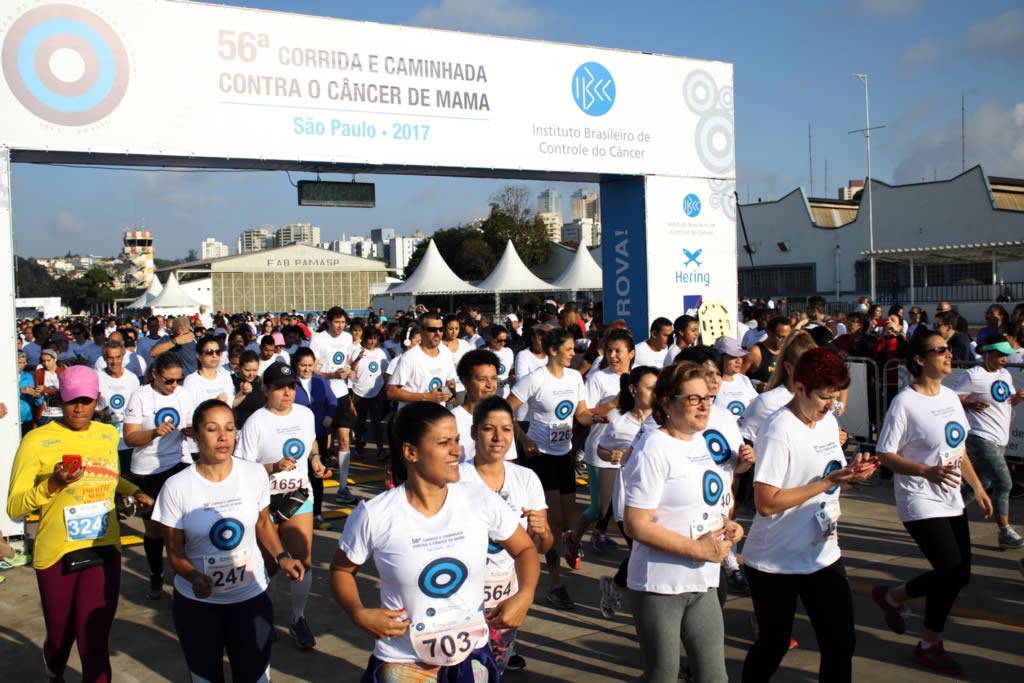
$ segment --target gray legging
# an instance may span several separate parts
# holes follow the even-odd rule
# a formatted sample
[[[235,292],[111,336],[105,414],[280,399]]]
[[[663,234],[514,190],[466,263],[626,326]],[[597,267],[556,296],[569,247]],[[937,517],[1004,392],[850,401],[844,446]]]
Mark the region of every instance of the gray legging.
[[[715,588],[702,593],[686,593],[671,595],[632,591],[634,620],[645,672],[634,683],[676,683],[679,675],[679,648],[675,633],[679,634],[686,650],[691,676],[696,683],[716,683],[728,681],[724,657],[724,630],[722,612],[717,597]]]

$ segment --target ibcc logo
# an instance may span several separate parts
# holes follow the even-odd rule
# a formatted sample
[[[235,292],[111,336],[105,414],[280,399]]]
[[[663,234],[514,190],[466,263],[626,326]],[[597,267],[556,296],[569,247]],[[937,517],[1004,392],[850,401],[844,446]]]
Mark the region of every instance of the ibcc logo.
[[[25,13],[11,27],[0,50],[0,61],[5,79],[15,97],[31,113],[51,123],[68,126],[85,126],[103,119],[118,106],[126,93],[130,77],[130,61],[123,43],[108,23],[92,12],[65,3],[40,6]]]
[[[614,80],[609,71],[602,65],[596,62],[587,62],[578,67],[572,78],[572,96],[577,105],[585,114],[596,117],[606,114],[613,106],[616,94],[616,88]]]
[[[684,197],[683,204],[683,208],[684,212],[688,217],[693,218],[697,217],[699,215],[702,206],[699,198],[696,194],[690,193]]]

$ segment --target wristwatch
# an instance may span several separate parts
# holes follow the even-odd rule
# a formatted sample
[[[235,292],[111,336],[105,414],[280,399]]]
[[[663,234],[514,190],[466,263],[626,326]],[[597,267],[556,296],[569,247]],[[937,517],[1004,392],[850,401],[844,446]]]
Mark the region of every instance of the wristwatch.
[[[280,562],[284,559],[292,559],[292,558],[288,551],[284,551],[276,555],[275,560],[280,567]]]

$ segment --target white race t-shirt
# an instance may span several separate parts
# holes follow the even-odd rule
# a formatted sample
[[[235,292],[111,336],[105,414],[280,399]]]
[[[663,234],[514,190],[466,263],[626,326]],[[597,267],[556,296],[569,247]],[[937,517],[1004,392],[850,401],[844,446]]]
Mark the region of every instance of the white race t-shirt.
[[[138,424],[142,431],[154,430],[161,423],[170,422],[177,428],[166,435],[157,437],[147,445],[132,449],[131,472],[138,475],[146,475],[164,472],[180,462],[193,463],[181,429],[191,424],[194,405],[190,394],[179,387],[170,395],[164,395],[154,391],[152,385],[144,385],[130,396],[124,420],[125,424]]]
[[[951,389],[941,386],[938,396],[926,396],[907,386],[896,395],[885,417],[876,448],[876,452],[895,453],[910,461],[930,466],[946,463],[960,465],[965,451],[963,442],[968,433],[968,421],[958,397]],[[899,519],[903,522],[942,517],[954,517],[963,514],[964,504],[959,487],[946,487],[946,492],[923,477],[894,474],[893,481]]]
[[[421,346],[417,346],[407,351],[403,356],[400,364],[391,376],[390,385],[400,385],[402,389],[415,393],[426,393],[437,390],[444,391],[449,391],[447,382],[455,378],[455,369],[452,359],[452,353],[442,345],[437,348],[437,357],[431,357],[423,351]],[[399,409],[405,406],[407,402],[399,402]]]
[[[592,409],[600,406],[610,401],[616,402],[620,391],[621,376],[608,367],[600,371],[588,373],[585,385],[587,407]],[[616,468],[617,466],[601,459],[597,454],[597,448],[601,437],[611,423],[595,423],[591,427],[585,442],[584,453],[584,459],[587,464],[600,468]],[[612,419],[619,415],[616,408],[607,416]]]
[[[835,522],[839,516],[839,500],[840,486],[836,485],[798,505],[766,517],[756,514],[743,550],[744,563],[764,572],[783,574],[809,574],[831,565],[840,558]],[[839,441],[839,427],[831,411],[811,429],[802,423],[788,408],[783,408],[768,418],[761,427],[755,447],[755,481],[781,489],[792,489],[819,481],[832,472],[846,467],[846,460]],[[827,514],[827,520],[817,519],[820,512]]]
[[[611,451],[622,450],[624,455],[633,443],[640,431],[641,425],[630,413],[624,413],[613,418],[599,440],[599,446]],[[614,465],[618,470],[613,488],[612,501],[613,511],[616,521],[623,521],[625,500],[621,469],[619,465]]]
[[[682,350],[677,344],[671,343],[667,348],[663,363],[661,367],[669,367],[673,364],[676,357]],[[639,364],[634,363],[634,367],[639,367]]]
[[[533,510],[548,509],[540,478],[530,469],[505,461],[504,466],[505,476],[499,494],[514,514],[519,515],[519,523],[525,531],[528,527],[528,519],[522,515],[522,509]],[[514,558],[496,542],[488,540],[487,577],[485,587],[485,608],[489,609],[518,592]],[[477,471],[473,459],[460,465],[460,472],[464,481],[479,483],[486,486]]]
[[[731,381],[723,380],[720,384],[715,403],[732,413],[738,419],[742,416],[758,394],[747,376],[742,374],[734,374]]]
[[[167,527],[183,530],[185,535],[185,553],[194,568],[213,578],[213,591],[208,598],[197,598],[189,581],[181,575],[175,575],[174,585],[177,592],[190,599],[217,604],[234,604],[253,598],[267,589],[269,582],[262,555],[257,543],[256,526],[261,511],[269,505],[270,493],[268,475],[262,466],[232,457],[232,471],[223,481],[213,482],[199,475],[196,464],[170,477],[164,485],[156,501],[152,519]]]
[[[282,416],[275,414],[265,407],[254,412],[246,421],[242,429],[237,455],[245,460],[259,463],[263,465],[275,463],[287,456],[296,459],[296,466],[293,470],[278,472],[270,475],[271,494],[276,494],[309,487],[308,472],[308,460],[315,444],[315,420],[313,412],[304,406],[293,403],[290,414]]]
[[[460,438],[460,444],[462,451],[459,463],[463,463],[475,459],[475,442],[472,438],[471,433],[473,415],[462,406],[458,406],[450,411],[455,418]],[[514,436],[508,450],[504,456],[505,461],[517,459],[517,452]]]
[[[767,418],[792,400],[794,394],[789,391],[783,384],[773,389],[760,394],[748,405],[739,421],[739,427],[743,438],[755,443],[758,431],[763,423]]]
[[[660,351],[656,351],[650,347],[649,343],[645,340],[635,345],[635,357],[634,364],[636,367],[645,366],[651,366],[656,368],[663,367],[669,348],[668,346]]]
[[[514,369],[516,377],[516,384],[520,383],[531,373],[547,365],[547,356],[546,354],[539,358],[532,353],[529,349],[524,349],[515,354]],[[527,419],[527,407],[524,403],[516,412],[515,416],[517,420],[524,421]]]
[[[441,509],[431,517],[425,517],[409,504],[404,484],[360,503],[348,518],[338,545],[354,565],[366,564],[372,554],[381,582],[381,607],[394,610],[405,609],[411,624],[404,635],[376,640],[373,655],[386,662],[415,662],[424,660],[417,654],[430,652],[429,639],[434,639],[435,654],[446,635],[454,646],[450,651],[459,661],[488,642],[488,628],[484,619],[483,605],[489,543],[491,539],[502,541],[509,539],[519,525],[519,514],[514,513],[498,494],[478,482],[459,482],[447,485],[447,496]]]
[[[509,378],[514,368],[514,354],[507,344],[503,348],[498,351],[492,351],[499,357],[498,380],[498,384],[497,395],[507,399],[511,390],[509,383]]]
[[[384,386],[384,378],[389,366],[389,359],[386,353],[380,348],[376,348],[370,351],[364,349],[362,358],[355,367],[355,376],[352,388],[353,393],[357,396],[365,398],[371,398],[376,397]]]
[[[124,356],[122,366],[125,370],[135,375],[141,380],[144,376],[148,364],[146,360],[136,352],[126,349],[124,351]],[[105,360],[101,354],[93,364],[93,369],[100,373],[108,366]]]
[[[460,338],[456,340],[457,344],[457,348],[454,352],[444,341],[441,345],[451,353],[453,366],[456,368],[455,383],[456,391],[464,391],[465,388],[457,373],[458,364],[461,359],[466,353],[475,348],[470,342],[465,339]]]
[[[111,414],[111,423],[121,435],[117,450],[125,450],[129,448],[123,441],[123,425],[127,409],[128,399],[140,388],[139,379],[132,373],[124,369],[120,378],[111,377],[105,370],[97,373],[99,380],[99,393],[96,407],[97,411],[106,410]]]
[[[1013,377],[1005,367],[990,373],[981,365],[969,369],[960,375],[953,389],[960,396],[972,401],[982,401],[989,405],[982,413],[972,410],[966,411],[970,434],[983,438],[998,445],[1005,446],[1009,441],[1013,407],[1010,400],[1015,393]]]
[[[212,380],[207,379],[201,376],[198,371],[187,376],[183,384],[184,389],[192,396],[193,402],[197,406],[205,400],[214,399],[225,393],[227,405],[231,406],[235,396],[235,391],[230,372],[218,366],[216,378]]]
[[[654,522],[667,529],[690,538],[697,538],[723,525],[719,503],[725,491],[724,483],[703,439],[697,434],[690,442],[675,438],[657,429],[643,435],[622,471],[626,506],[639,509],[654,510]],[[634,539],[629,565],[627,585],[632,590],[670,595],[692,592],[704,592],[719,585],[719,564],[683,557],[652,548]]]
[[[308,347],[315,353],[317,364],[317,371],[323,374],[329,374],[348,365],[348,359],[352,345],[352,337],[350,333],[344,331],[336,337],[332,337],[327,330],[313,334]],[[337,398],[348,394],[348,381],[341,379],[330,379],[329,382],[332,390]]]
[[[571,448],[573,418],[579,402],[585,400],[585,388],[579,372],[570,368],[564,368],[562,378],[557,378],[545,367],[516,382],[511,394],[528,406],[527,418],[530,422],[528,435],[536,444],[541,453],[552,455],[567,455]]]

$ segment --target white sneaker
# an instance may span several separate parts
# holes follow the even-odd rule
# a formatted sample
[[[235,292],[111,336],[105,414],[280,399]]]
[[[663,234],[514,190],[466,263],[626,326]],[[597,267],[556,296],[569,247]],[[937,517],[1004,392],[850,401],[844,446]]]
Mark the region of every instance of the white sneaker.
[[[602,576],[600,580],[601,593],[600,602],[600,610],[603,616],[607,618],[612,618],[621,607],[621,591],[616,589],[612,577],[606,576]]]
[[[1001,550],[1017,549],[1024,546],[1024,538],[1008,525],[999,529],[998,543]]]

